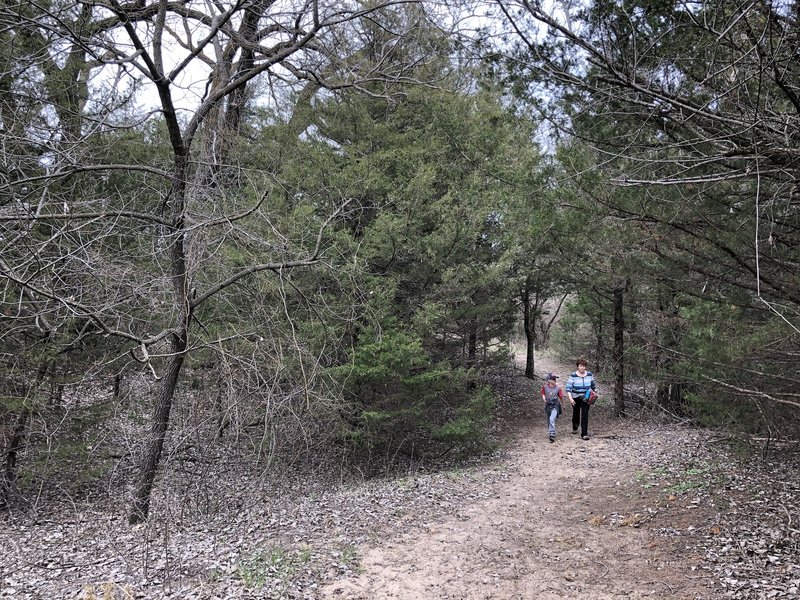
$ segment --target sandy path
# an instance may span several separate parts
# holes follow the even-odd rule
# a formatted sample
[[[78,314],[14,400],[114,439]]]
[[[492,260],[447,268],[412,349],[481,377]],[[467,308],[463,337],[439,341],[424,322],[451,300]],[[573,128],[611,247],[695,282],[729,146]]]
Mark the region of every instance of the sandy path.
[[[652,457],[665,456],[673,449],[686,444],[686,431],[664,429],[655,431],[626,423],[623,429],[597,406],[590,420],[591,441],[570,434],[569,407],[558,421],[558,439],[552,445],[547,439],[543,415],[538,426],[518,432],[511,448],[494,468],[506,469],[509,476],[490,484],[490,498],[463,503],[442,521],[422,525],[377,545],[360,549],[360,576],[338,581],[324,588],[322,597],[352,600],[395,598],[406,600],[459,599],[551,599],[578,596],[585,598],[716,598],[696,569],[700,557],[687,555],[671,541],[654,535],[653,517],[690,531],[707,526],[711,516],[700,510],[688,511],[673,497],[671,506],[661,497],[644,493],[635,478],[652,468]],[[543,370],[553,366],[538,364]],[[648,525],[631,526],[640,521]]]

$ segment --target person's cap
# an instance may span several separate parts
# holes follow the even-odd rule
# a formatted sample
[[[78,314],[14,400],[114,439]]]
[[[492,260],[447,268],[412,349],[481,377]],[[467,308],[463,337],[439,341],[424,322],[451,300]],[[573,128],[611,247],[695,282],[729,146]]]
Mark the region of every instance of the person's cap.
[[[548,372],[547,376],[547,380],[554,380],[558,379],[558,376],[552,372]]]

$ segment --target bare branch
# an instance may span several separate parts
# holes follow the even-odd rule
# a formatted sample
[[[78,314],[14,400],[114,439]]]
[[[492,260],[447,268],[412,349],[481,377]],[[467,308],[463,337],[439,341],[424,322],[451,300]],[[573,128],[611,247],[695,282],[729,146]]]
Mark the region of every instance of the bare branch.
[[[709,381],[724,388],[729,389],[741,394],[763,398],[772,402],[789,406],[800,407],[800,401],[794,401],[781,398],[777,398],[765,392],[758,390],[742,388],[701,373],[700,377],[705,380]],[[786,394],[788,395],[800,398],[800,394]]]

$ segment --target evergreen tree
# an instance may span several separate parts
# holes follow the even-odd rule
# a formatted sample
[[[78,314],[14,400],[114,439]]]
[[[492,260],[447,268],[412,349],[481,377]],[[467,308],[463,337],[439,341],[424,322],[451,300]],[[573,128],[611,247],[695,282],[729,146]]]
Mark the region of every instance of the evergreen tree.
[[[514,23],[522,43],[506,65],[523,65],[523,71],[515,69],[517,89],[536,96],[538,105],[549,89],[554,119],[569,137],[594,148],[598,173],[620,189],[597,199],[602,211],[627,224],[629,243],[650,254],[642,263],[644,277],[632,283],[639,313],[630,327],[656,334],[646,339],[649,363],[661,370],[656,397],[672,410],[681,410],[684,395],[701,413],[720,411],[715,399],[769,400],[776,419],[782,420],[780,405],[794,404],[785,381],[776,382],[789,359],[782,340],[797,337],[797,291],[790,275],[798,258],[794,252],[797,214],[792,207],[797,184],[792,170],[797,113],[795,72],[798,68],[792,33],[797,17],[797,4],[709,2],[695,6],[655,1],[597,2],[581,5],[499,2],[505,20]],[[702,362],[722,340],[723,345],[746,349]],[[704,339],[709,348],[685,346],[691,338]],[[748,361],[760,356],[754,379]],[[746,414],[739,422],[751,424],[756,421]],[[693,337],[710,328],[716,335]],[[760,419],[766,428],[772,418]]]

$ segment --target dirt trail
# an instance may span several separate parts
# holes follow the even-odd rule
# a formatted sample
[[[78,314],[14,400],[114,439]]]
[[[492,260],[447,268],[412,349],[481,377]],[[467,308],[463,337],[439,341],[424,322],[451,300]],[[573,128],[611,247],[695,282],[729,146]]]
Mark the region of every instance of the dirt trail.
[[[427,523],[378,544],[360,549],[360,576],[334,582],[323,590],[323,597],[353,600],[396,598],[405,600],[460,599],[550,599],[578,596],[585,598],[719,598],[698,567],[702,557],[685,553],[687,549],[673,537],[661,537],[654,532],[664,528],[687,537],[712,525],[714,514],[684,499],[654,493],[639,484],[642,474],[651,471],[654,463],[693,443],[691,431],[666,428],[656,428],[613,420],[602,401],[591,410],[589,442],[571,434],[569,406],[558,422],[556,443],[549,443],[542,410],[526,415],[528,426],[518,429],[510,448],[493,468],[506,470],[509,476],[487,484],[492,492],[487,500],[465,501],[441,521]],[[539,361],[537,373],[556,366]],[[566,375],[567,367],[561,364],[559,372]]]

